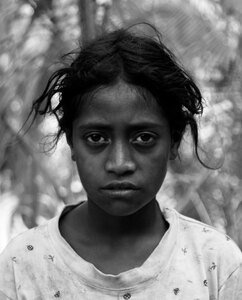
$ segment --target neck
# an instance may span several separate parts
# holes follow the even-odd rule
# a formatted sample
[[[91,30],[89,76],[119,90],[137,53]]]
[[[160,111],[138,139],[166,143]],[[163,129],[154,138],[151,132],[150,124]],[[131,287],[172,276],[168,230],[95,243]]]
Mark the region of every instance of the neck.
[[[137,237],[143,235],[147,235],[151,233],[160,232],[164,232],[167,228],[166,222],[163,218],[157,201],[154,198],[153,200],[137,212],[131,215],[127,216],[114,216],[107,213],[94,204],[92,201],[88,201],[85,208],[87,221],[90,233],[95,234],[101,238],[112,239],[122,238]]]

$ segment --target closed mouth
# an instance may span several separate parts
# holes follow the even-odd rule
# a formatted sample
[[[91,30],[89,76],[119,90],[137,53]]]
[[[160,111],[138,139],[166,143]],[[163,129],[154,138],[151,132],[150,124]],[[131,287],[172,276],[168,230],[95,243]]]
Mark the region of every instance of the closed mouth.
[[[129,182],[112,182],[108,184],[101,189],[108,190],[121,190],[119,191],[126,190],[139,190],[140,188],[134,184]]]

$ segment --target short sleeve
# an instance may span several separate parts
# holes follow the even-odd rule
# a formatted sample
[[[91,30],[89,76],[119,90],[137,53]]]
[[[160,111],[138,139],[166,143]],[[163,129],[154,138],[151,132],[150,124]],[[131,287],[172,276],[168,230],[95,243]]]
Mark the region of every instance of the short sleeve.
[[[1,272],[0,273],[0,300],[17,300],[16,290],[14,273],[13,268],[13,263],[15,258],[11,256],[11,252],[8,247],[0,254],[0,268]]]
[[[230,275],[227,279],[223,284],[219,290],[219,296],[218,300],[235,300],[242,299],[242,264],[240,264],[240,266],[232,273]]]

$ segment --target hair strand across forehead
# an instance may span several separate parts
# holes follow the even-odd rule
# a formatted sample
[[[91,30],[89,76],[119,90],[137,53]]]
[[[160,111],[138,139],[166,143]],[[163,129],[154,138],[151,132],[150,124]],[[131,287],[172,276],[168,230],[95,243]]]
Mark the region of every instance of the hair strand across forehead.
[[[91,93],[100,87],[113,85],[120,80],[148,91],[155,99],[162,109],[170,124],[172,135],[172,139],[176,142],[180,143],[187,126],[190,126],[195,148],[195,152],[200,162],[204,165],[198,154],[198,129],[196,119],[196,115],[201,115],[203,110],[203,101],[199,89],[191,77],[177,62],[173,54],[163,43],[160,34],[152,25],[145,24],[154,30],[155,35],[151,36],[143,33],[134,32],[137,26],[132,26],[127,29],[121,29],[113,31],[104,35],[71,53],[65,55],[65,59],[71,57],[71,62],[66,66],[56,71],[49,80],[43,93],[33,104],[34,118],[38,115],[53,114],[57,119],[59,126],[55,141],[57,143],[60,136],[64,133],[71,133],[73,120],[77,117],[77,113],[81,102],[87,94]],[[59,103],[53,107],[52,102],[53,95],[58,95]]]

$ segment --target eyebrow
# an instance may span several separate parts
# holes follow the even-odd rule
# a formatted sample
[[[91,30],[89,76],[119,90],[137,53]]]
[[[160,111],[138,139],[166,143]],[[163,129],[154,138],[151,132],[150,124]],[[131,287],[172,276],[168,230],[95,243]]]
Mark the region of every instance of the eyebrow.
[[[142,129],[147,128],[151,129],[154,128],[158,128],[165,127],[160,124],[155,122],[145,121],[143,122],[135,123],[135,122],[128,125],[128,127],[135,129]],[[81,124],[77,127],[82,130],[85,129],[95,128],[104,129],[111,129],[112,127],[112,125],[107,123],[93,122],[89,122],[87,123]]]

